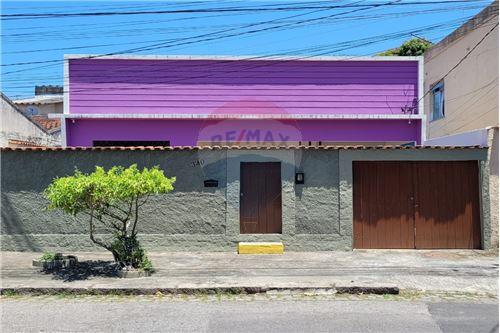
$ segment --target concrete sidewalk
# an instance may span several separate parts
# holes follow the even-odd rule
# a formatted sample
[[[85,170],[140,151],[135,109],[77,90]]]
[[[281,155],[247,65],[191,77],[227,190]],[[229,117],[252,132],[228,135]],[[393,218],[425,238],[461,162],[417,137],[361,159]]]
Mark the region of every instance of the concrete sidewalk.
[[[233,253],[148,253],[156,270],[152,277],[122,279],[110,276],[109,272],[98,272],[94,270],[86,270],[45,273],[31,266],[31,260],[40,257],[41,253],[19,252],[1,252],[1,288],[82,288],[121,289],[125,288],[150,289],[167,289],[184,288],[188,289],[253,287],[258,288],[311,288],[356,287],[368,288],[375,287],[397,287],[402,290],[414,290],[436,292],[447,292],[474,293],[498,295],[498,256],[494,253],[482,251],[442,250],[438,251],[424,250],[358,250],[350,252],[288,252],[283,255],[240,255]],[[78,256],[80,262],[91,260],[112,261],[112,256],[107,253],[70,253]]]

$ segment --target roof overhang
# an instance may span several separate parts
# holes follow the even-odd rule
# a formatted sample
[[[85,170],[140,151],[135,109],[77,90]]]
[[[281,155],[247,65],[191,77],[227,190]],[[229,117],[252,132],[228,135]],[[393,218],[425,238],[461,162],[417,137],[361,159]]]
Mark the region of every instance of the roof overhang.
[[[340,119],[338,120],[347,119],[374,120],[405,120],[422,119],[424,115],[420,114],[403,115],[405,114],[49,114],[49,118],[74,119]]]
[[[50,104],[63,103],[63,95],[45,95],[41,96],[37,96],[29,98],[14,100],[13,99],[13,103],[18,104],[35,104],[33,105]]]
[[[303,56],[296,55],[282,56],[250,55],[235,56],[215,55],[148,55],[126,54],[113,55],[99,54],[65,54],[63,59],[109,59],[132,60],[200,60],[241,61],[245,60],[246,61],[419,61],[424,58],[421,56]]]
[[[477,146],[396,146],[392,145],[380,146],[369,146],[355,145],[353,146],[253,146],[249,147],[243,146],[167,146],[169,147],[162,146],[158,147],[148,146],[120,147],[0,147],[0,151],[21,151],[19,150],[39,151],[110,151],[149,150],[147,151],[156,150],[172,151],[187,150],[298,150],[384,150],[408,150],[412,151],[417,150],[484,150],[488,148]]]

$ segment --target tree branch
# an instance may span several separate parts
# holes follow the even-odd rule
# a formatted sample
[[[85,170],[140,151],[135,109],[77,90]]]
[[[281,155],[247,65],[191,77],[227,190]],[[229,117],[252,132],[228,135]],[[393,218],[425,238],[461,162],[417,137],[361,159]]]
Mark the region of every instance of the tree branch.
[[[109,211],[104,209],[105,210],[99,210],[99,212],[110,217],[118,220],[122,222],[128,220],[128,217],[124,219],[123,219],[115,214]]]
[[[148,200],[150,196],[150,194],[147,194],[144,199],[139,205],[140,206],[144,205]]]
[[[109,220],[107,221],[109,222],[105,222],[103,219],[95,217],[98,219],[98,220],[106,226],[107,226],[107,223],[108,223],[112,226],[111,227],[119,231],[121,231],[122,230],[120,226],[114,223],[113,220]],[[109,216],[108,214],[107,216]]]
[[[128,212],[124,209],[116,205],[108,204],[109,206],[118,210],[126,215],[130,214],[128,213],[130,212]]]
[[[85,211],[83,211],[81,212],[87,215],[92,218],[94,218],[103,224],[105,227],[114,229],[121,230],[120,227],[119,227],[111,221],[109,221],[110,226],[109,224],[102,219],[96,216],[92,213],[92,214]]]
[[[138,220],[138,216],[139,208],[140,206],[138,202],[139,198],[139,196],[137,196],[135,202],[135,212],[134,221],[131,234],[133,236],[137,235],[136,234],[135,232]]]
[[[94,236],[94,225],[93,221],[94,217],[93,213],[94,209],[92,207],[91,209],[90,218],[89,220],[90,236],[91,241],[107,250],[112,252],[112,251],[111,247],[107,245],[103,242],[99,240],[97,240]]]

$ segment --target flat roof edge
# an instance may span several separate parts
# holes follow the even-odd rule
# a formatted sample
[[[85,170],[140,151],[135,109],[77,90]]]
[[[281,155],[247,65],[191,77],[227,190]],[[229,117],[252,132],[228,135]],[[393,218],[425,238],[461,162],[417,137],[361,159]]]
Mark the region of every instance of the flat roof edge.
[[[339,120],[346,119],[371,120],[395,119],[410,120],[423,118],[423,114],[413,114],[409,115],[401,114],[248,114],[244,115],[234,114],[100,114],[96,113],[92,114],[49,114],[49,118],[54,119],[62,118],[67,119],[167,119],[190,119],[194,120],[199,119],[257,119],[265,120],[284,119],[324,119]]]
[[[116,55],[96,54],[64,54],[64,60],[77,59],[106,59],[129,60],[215,60],[225,60],[266,61],[279,61],[283,60],[296,61],[377,61],[418,61],[424,58],[422,56],[292,56],[267,56],[263,55],[259,56],[254,55],[254,56],[245,55],[239,56],[215,55],[147,55],[125,54]]]

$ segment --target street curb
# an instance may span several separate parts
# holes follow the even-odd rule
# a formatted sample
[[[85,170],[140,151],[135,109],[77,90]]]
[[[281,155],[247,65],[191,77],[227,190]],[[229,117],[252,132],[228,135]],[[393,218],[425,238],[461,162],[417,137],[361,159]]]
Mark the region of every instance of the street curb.
[[[231,294],[235,295],[242,294],[291,293],[322,294],[373,294],[380,295],[385,294],[398,295],[400,291],[398,287],[391,286],[373,287],[349,286],[344,287],[343,286],[329,288],[321,287],[316,288],[314,287],[212,287],[190,288],[31,288],[27,287],[13,288],[0,288],[0,295],[4,296],[21,295],[33,296],[44,295],[59,295],[63,294],[74,295],[155,295],[162,294],[203,295]]]

